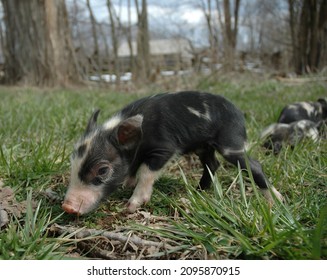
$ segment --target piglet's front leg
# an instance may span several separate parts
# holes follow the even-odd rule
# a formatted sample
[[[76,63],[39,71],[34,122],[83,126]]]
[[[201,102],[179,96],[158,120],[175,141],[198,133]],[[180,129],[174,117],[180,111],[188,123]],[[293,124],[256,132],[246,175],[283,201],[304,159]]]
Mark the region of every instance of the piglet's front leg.
[[[150,200],[153,190],[153,185],[159,174],[159,172],[157,171],[151,171],[147,165],[143,164],[139,169],[138,173],[139,177],[138,182],[134,190],[133,194],[129,200],[127,204],[127,208],[128,212],[132,213],[143,204],[148,202]]]

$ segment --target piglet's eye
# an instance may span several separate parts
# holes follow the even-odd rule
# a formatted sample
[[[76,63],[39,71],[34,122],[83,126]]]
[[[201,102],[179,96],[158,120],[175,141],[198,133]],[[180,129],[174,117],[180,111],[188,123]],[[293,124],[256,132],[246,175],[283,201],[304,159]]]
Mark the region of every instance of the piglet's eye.
[[[99,176],[105,176],[109,173],[110,169],[109,166],[105,165],[100,167],[99,168],[97,174]]]
[[[94,173],[93,173],[95,177],[99,177],[101,179],[106,179],[110,174],[111,168],[111,164],[107,161],[103,161],[99,163],[98,163],[93,170]]]

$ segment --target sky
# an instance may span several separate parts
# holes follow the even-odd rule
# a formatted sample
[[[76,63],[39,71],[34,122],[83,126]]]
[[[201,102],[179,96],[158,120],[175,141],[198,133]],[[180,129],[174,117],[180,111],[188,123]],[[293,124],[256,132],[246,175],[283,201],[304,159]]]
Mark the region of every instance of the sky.
[[[197,8],[195,3],[200,1],[188,1],[184,0],[180,1],[172,0],[148,0],[148,11],[149,21],[160,21],[160,23],[170,22],[173,18],[173,21],[183,21],[189,24],[196,24],[203,20],[203,13],[200,8]],[[108,21],[108,13],[106,7],[106,0],[90,0],[95,15],[99,21]],[[114,6],[122,21],[127,22],[127,0],[113,0]],[[135,22],[137,21],[134,0],[131,0],[132,8],[132,21]],[[84,0],[80,0],[81,3],[86,1]]]
[[[204,36],[204,32],[207,32],[203,12],[199,6],[198,6],[201,0],[147,0],[149,29],[164,37],[172,37],[181,36],[186,37],[198,45],[207,45],[207,36]],[[94,14],[98,22],[109,22],[108,10],[106,4],[107,0],[89,0]],[[128,0],[112,0],[116,12],[122,23],[128,23]],[[132,23],[137,23],[137,15],[135,5],[135,0],[130,0],[132,8],[131,14],[132,16]],[[90,17],[86,8],[86,0],[77,0],[77,2],[80,6],[85,7],[85,18]],[[72,4],[75,0],[66,0],[68,5]]]
[[[154,32],[158,35],[162,35],[164,38],[181,36],[190,40],[194,43],[195,46],[201,47],[208,46],[208,31],[205,18],[204,13],[200,5],[208,1],[202,0],[147,0],[148,14],[148,19],[150,31]],[[108,10],[106,4],[107,0],[90,0],[93,12],[98,22],[109,22]],[[128,0],[112,0],[116,12],[122,23],[128,23]],[[248,38],[246,30],[239,24],[239,34],[238,45],[242,42],[246,44]],[[137,23],[137,17],[135,5],[135,0],[130,0],[132,9],[131,13],[132,17],[132,23]],[[85,7],[86,17],[89,17],[86,7],[86,0],[66,0],[68,4],[77,1],[80,5]],[[247,0],[249,4],[254,1]]]

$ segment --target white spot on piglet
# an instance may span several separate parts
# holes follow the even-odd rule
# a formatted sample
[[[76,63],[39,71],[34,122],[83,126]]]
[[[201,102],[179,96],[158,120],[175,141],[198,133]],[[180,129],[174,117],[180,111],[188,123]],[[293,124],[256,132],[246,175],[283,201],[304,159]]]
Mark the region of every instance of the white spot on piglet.
[[[209,106],[205,103],[204,102],[205,113],[202,113],[194,108],[190,107],[187,107],[188,111],[193,114],[200,118],[206,119],[206,120],[210,121],[211,119],[210,113],[209,110]]]
[[[103,124],[103,128],[106,130],[110,130],[114,128],[122,121],[122,117],[118,114],[116,115],[115,115]]]
[[[302,120],[296,123],[296,127],[297,127],[302,130],[305,136],[313,140],[313,141],[317,141],[319,137],[319,133],[316,127],[312,127],[311,122],[310,122],[306,120]]]
[[[308,115],[314,114],[315,110],[315,107],[311,104],[307,102],[300,102],[301,107],[308,113]]]

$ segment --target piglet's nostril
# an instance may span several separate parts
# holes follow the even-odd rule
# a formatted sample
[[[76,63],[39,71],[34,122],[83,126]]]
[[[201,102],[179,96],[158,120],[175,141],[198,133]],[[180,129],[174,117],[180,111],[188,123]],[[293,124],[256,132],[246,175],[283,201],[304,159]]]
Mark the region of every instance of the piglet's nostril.
[[[62,209],[67,213],[72,214],[78,214],[78,210],[76,210],[73,206],[66,202],[65,201],[62,205]]]

